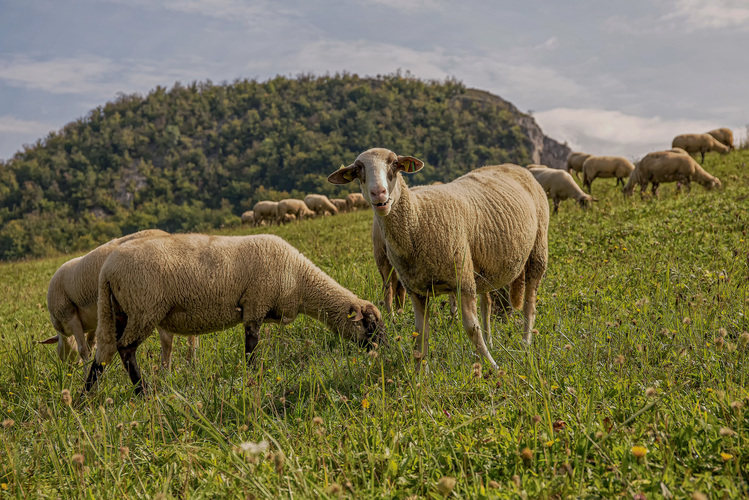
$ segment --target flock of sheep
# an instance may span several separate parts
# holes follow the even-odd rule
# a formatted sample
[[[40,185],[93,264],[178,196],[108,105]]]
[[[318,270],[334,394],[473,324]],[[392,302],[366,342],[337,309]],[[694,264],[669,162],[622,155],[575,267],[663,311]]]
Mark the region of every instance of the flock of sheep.
[[[244,212],[241,216],[242,224],[251,226],[272,225],[274,222],[279,225],[294,221],[299,221],[325,215],[335,215],[339,213],[369,208],[361,193],[351,193],[344,199],[337,198],[331,199],[324,195],[316,194],[308,194],[303,200],[295,199],[286,199],[279,201],[261,201],[255,204],[252,210]]]
[[[635,185],[652,183],[654,194],[659,183],[697,181],[709,188],[720,186],[720,181],[703,170],[689,153],[713,151],[727,152],[732,146],[731,130],[721,129],[705,134],[691,134],[675,138],[672,150],[649,153],[636,166],[624,158],[570,154],[567,172],[533,164],[525,168],[510,164],[482,167],[445,184],[408,188],[402,174],[414,173],[425,166],[421,160],[380,148],[369,149],[327,177],[332,184],[348,184],[358,179],[361,190],[344,200],[331,200],[321,195],[256,204],[248,222],[254,225],[287,221],[370,206],[373,210],[372,251],[383,280],[386,307],[389,313],[394,293],[401,307],[407,290],[414,308],[416,339],[414,359],[418,368],[426,363],[429,336],[428,313],[431,298],[449,293],[453,310],[460,308],[463,328],[479,355],[497,367],[490,353],[492,298],[498,296],[524,312],[523,341],[531,343],[536,311],[536,294],[548,262],[549,197],[556,213],[560,201],[571,197],[584,206],[595,198],[583,192],[569,172],[583,172],[583,185],[589,191],[594,178],[616,178],[630,195]],[[291,323],[300,313],[319,320],[337,334],[369,349],[387,341],[385,326],[377,306],[344,288],[283,239],[269,235],[240,236],[174,235],[158,230],[148,230],[114,240],[62,265],[50,280],[47,302],[56,335],[42,343],[56,343],[59,358],[89,360],[95,340],[96,349],[84,390],[92,391],[106,365],[118,353],[138,393],[146,389],[135,355],[139,345],[156,329],[160,333],[163,367],[169,369],[174,334],[188,336],[193,356],[197,345],[196,336],[243,324],[245,333],[245,354],[248,364],[253,360],[261,325],[265,322]]]

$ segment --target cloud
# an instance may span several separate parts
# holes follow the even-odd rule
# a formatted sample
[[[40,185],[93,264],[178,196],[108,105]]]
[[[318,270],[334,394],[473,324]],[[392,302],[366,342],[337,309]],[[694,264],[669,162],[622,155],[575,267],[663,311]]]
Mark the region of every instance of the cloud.
[[[423,12],[427,10],[440,10],[443,6],[436,0],[369,0],[364,2],[365,3],[381,5],[405,12]]]
[[[29,120],[25,120],[17,118],[11,115],[0,116],[0,133],[5,134],[24,134],[45,135],[49,132],[58,128],[50,124]]]
[[[708,120],[664,119],[658,116],[652,117],[631,116],[618,111],[583,108],[578,109],[568,108],[557,108],[546,111],[538,112],[534,116],[546,135],[560,141],[567,141],[573,149],[600,155],[619,155],[634,158],[639,157],[651,151],[671,148],[671,140],[678,134],[703,132],[719,127],[719,123]],[[734,131],[735,137],[739,137],[738,130]]]
[[[719,29],[732,27],[749,28],[749,4],[744,0],[676,0],[673,8],[673,12],[663,16],[662,20],[672,20],[683,21],[691,30],[712,29]]]

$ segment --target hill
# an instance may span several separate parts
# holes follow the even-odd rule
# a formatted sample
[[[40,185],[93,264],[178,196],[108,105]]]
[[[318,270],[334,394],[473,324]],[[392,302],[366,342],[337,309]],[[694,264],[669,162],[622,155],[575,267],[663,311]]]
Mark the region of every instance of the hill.
[[[199,231],[237,223],[236,216],[260,199],[278,199],[316,191],[330,195],[346,193],[324,181],[328,173],[370,147],[381,146],[423,158],[430,167],[412,178],[413,184],[449,180],[477,166],[493,163],[563,162],[569,149],[544,136],[535,121],[501,98],[479,90],[467,89],[458,81],[428,82],[399,75],[364,78],[348,74],[320,77],[277,78],[264,82],[244,80],[228,84],[196,83],[152,90],[148,95],[122,95],[0,163],[0,259],[5,260],[86,249],[124,233],[154,227],[172,231]]]

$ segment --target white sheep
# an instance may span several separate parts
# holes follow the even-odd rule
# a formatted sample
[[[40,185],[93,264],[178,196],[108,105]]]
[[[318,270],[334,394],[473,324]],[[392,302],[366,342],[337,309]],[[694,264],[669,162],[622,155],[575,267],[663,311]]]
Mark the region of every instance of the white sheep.
[[[304,198],[304,202],[308,207],[309,209],[313,211],[319,216],[323,215],[327,212],[333,215],[338,215],[338,210],[327,196],[318,194],[309,194]]]
[[[626,158],[613,156],[591,156],[584,161],[583,166],[583,188],[587,187],[588,193],[592,194],[591,187],[592,182],[597,178],[617,178],[616,185],[625,185],[624,178],[629,177],[631,173],[635,168],[634,164]]]
[[[578,172],[582,172],[582,166],[586,159],[593,155],[579,152],[571,152],[568,156],[566,162],[566,170],[571,173],[574,173],[575,177],[579,178]]]
[[[347,195],[346,200],[350,211],[361,209],[369,209],[369,204],[364,198],[361,193],[351,193]]]
[[[252,227],[256,226],[255,225],[255,222],[254,211],[250,210],[251,211],[246,211],[242,213],[240,218],[243,225],[248,225]]]
[[[672,142],[672,147],[678,147],[690,154],[701,153],[701,159],[700,163],[704,162],[705,153],[713,151],[724,154],[729,152],[730,148],[720,142],[710,134],[682,134],[675,137]]]
[[[249,363],[256,347],[261,324],[267,321],[290,323],[301,313],[325,323],[334,332],[366,347],[384,339],[384,327],[379,310],[372,303],[361,299],[331,278],[284,240],[272,235],[238,236],[211,236],[196,234],[183,234],[166,237],[137,240],[122,245],[110,255],[102,267],[99,279],[99,323],[96,333],[97,349],[85,386],[85,391],[90,391],[114,355],[118,352],[138,394],[145,389],[135,355],[137,348],[157,326],[179,335],[199,335],[222,330],[243,323],[245,335],[245,354]]]
[[[728,128],[717,128],[719,129],[712,130],[706,133],[713,137],[721,143],[729,148],[729,150],[734,149],[733,140],[733,131]]]
[[[278,202],[272,201],[260,201],[254,205],[253,209],[255,224],[260,226],[263,222],[267,222],[270,225],[278,219],[277,214]]]
[[[691,182],[695,181],[702,185],[708,190],[722,187],[720,180],[706,172],[690,155],[671,151],[660,151],[647,154],[638,164],[629,181],[622,191],[627,196],[631,195],[638,183],[641,187],[641,196],[645,193],[648,183],[652,183],[652,194],[657,196],[660,183],[669,182],[679,182],[685,185],[688,191],[691,190]]]
[[[303,200],[295,199],[285,199],[280,201],[279,201],[276,207],[276,221],[279,225],[292,220],[300,221],[309,218],[315,217],[315,212],[309,209]]]
[[[560,201],[568,199],[575,199],[584,210],[593,201],[598,201],[597,199],[585,193],[577,184],[570,173],[566,171],[557,169],[553,169],[540,165],[529,165],[528,169],[547,194],[547,197],[553,201],[553,213],[557,214]]]
[[[344,199],[338,198],[334,198],[329,200],[333,203],[340,213],[344,213],[349,211],[347,201]]]
[[[75,258],[63,264],[55,273],[48,284],[47,304],[53,326],[58,335],[40,342],[44,344],[57,343],[57,353],[61,360],[70,360],[75,354],[68,340],[72,335],[77,345],[77,351],[83,361],[88,361],[97,325],[98,278],[101,267],[109,255],[126,242],[147,238],[169,236],[166,232],[159,230],[144,230],[111,241],[98,247],[83,256]],[[161,344],[161,363],[166,369],[170,368],[173,337],[169,332],[159,329]],[[195,336],[188,339],[190,345],[189,358],[193,359],[197,345]]]
[[[523,339],[530,344],[535,316],[535,299],[538,286],[547,266],[549,206],[544,191],[525,168],[509,164],[479,168],[447,184],[435,186],[424,186],[414,193],[408,188],[400,172],[412,173],[422,169],[423,162],[411,156],[399,156],[387,149],[375,148],[360,154],[354,163],[329,175],[328,181],[334,184],[345,184],[359,178],[363,195],[373,209],[385,241],[387,256],[412,299],[417,333],[417,364],[427,360],[429,328],[425,317],[430,296],[448,293],[460,294],[463,327],[478,351],[493,367],[497,366],[487,348],[491,344],[490,327],[491,291],[509,284],[512,305],[517,308],[523,306],[525,321]],[[481,295],[481,327],[476,314],[476,296]]]

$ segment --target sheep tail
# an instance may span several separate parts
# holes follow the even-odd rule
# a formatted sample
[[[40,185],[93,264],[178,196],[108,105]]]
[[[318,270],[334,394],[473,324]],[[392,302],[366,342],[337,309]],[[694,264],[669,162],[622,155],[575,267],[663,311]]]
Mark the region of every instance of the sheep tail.
[[[510,297],[510,303],[514,309],[519,310],[522,308],[525,291],[525,276],[526,272],[524,268],[519,276],[515,280],[511,282],[509,287]]]

